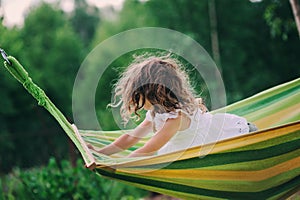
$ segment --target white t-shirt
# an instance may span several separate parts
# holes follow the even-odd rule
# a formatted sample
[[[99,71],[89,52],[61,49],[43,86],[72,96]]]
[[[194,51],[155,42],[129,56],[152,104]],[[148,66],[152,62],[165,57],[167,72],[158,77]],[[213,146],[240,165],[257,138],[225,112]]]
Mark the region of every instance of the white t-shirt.
[[[209,113],[204,113],[199,109],[194,112],[194,115],[189,115],[181,110],[176,110],[175,112],[163,113],[156,113],[153,119],[149,110],[146,114],[146,120],[154,122],[156,131],[161,129],[166,121],[170,118],[178,118],[178,112],[185,113],[191,120],[189,128],[182,131],[178,131],[158,152],[158,154],[163,154],[171,152],[190,148],[194,146],[198,146],[241,135],[249,132],[249,127],[245,118],[236,115],[224,113],[213,114]]]

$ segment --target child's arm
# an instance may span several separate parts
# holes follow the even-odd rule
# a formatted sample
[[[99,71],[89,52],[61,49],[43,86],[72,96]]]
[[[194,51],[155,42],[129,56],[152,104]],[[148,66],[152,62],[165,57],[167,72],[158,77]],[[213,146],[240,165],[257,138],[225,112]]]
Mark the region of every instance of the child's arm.
[[[144,146],[136,150],[128,156],[131,157],[144,156],[148,156],[152,155],[167,143],[176,133],[179,129],[181,125],[181,117],[176,117],[178,118],[171,119],[171,118],[167,120],[162,129],[157,132]]]
[[[148,121],[149,120],[144,120],[140,125],[135,128],[133,132],[129,134],[125,134],[121,136],[112,143],[104,147],[99,150],[96,150],[97,152],[108,155],[114,154],[129,148],[130,147],[137,143],[139,140],[150,132],[152,128],[152,122]],[[95,150],[91,145],[88,145],[88,147]]]

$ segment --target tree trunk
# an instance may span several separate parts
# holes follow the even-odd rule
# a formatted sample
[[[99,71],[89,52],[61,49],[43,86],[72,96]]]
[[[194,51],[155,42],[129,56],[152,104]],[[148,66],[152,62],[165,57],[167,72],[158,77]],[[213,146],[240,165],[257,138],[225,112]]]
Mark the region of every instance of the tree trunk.
[[[297,28],[299,37],[300,39],[300,10],[299,1],[297,0],[290,0],[290,2],[293,12]]]
[[[76,150],[75,146],[71,140],[72,139],[68,139],[69,155],[70,162],[72,166],[72,167],[76,167],[76,162],[77,158],[76,154]]]
[[[4,18],[4,8],[2,6],[2,0],[0,0],[0,22],[1,24]]]
[[[209,14],[211,38],[212,51],[213,57],[216,63],[216,64],[220,71],[221,73],[221,64],[219,46],[218,36],[217,25],[217,18],[216,13],[215,0],[208,0],[208,4]]]

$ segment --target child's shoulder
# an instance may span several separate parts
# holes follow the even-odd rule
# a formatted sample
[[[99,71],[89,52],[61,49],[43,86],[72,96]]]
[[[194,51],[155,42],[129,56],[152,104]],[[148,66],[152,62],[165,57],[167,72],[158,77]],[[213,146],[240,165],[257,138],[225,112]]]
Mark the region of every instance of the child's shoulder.
[[[150,121],[156,120],[160,120],[165,121],[168,119],[173,119],[177,118],[180,114],[180,110],[176,110],[171,112],[163,113],[159,113],[151,114],[151,110],[147,111],[146,115],[146,119]]]
[[[163,113],[156,113],[152,114],[151,111],[147,111],[146,115],[146,119],[148,119],[150,121],[156,120],[165,121],[168,119],[174,119],[180,117],[193,118],[193,117],[198,111],[197,109],[194,113],[190,114],[187,112],[181,109],[177,109],[174,111]]]

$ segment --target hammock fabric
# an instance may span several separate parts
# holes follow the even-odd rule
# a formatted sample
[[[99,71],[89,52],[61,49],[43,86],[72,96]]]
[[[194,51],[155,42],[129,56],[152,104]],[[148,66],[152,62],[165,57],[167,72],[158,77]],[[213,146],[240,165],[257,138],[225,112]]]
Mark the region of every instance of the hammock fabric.
[[[79,150],[85,162],[87,167],[106,177],[113,178],[144,189],[186,199],[283,199],[300,190],[300,78],[264,91],[251,97],[233,104],[226,107],[226,112],[237,114],[243,116],[258,126],[260,131],[210,144],[191,148],[187,150],[157,156],[133,158],[125,158],[124,156],[145,143],[147,139],[143,140],[132,148],[114,156],[106,156],[90,150],[87,147],[86,142],[90,143],[97,148],[108,144],[126,131],[99,131],[77,130],[76,126],[69,123],[64,116],[37,85],[33,83],[28,74],[17,60],[10,55],[4,64],[7,69],[25,88],[32,96],[38,100],[39,105],[45,107],[58,122]]]

